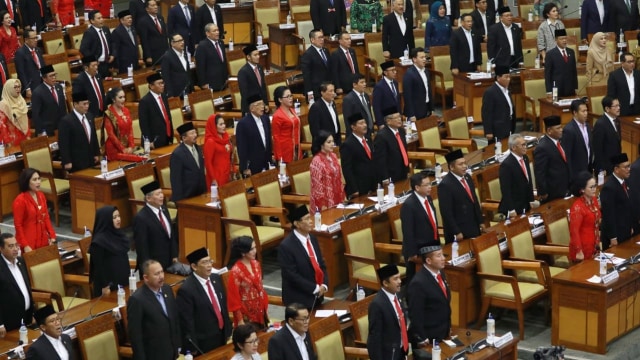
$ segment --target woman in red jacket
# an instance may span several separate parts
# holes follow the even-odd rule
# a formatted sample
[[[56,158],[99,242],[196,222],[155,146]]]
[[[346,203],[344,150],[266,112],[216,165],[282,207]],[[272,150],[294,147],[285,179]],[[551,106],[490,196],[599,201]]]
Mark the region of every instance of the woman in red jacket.
[[[28,168],[22,171],[18,179],[18,183],[21,193],[17,196],[13,202],[13,210],[16,239],[25,253],[51,244],[55,243],[56,239],[56,234],[51,223],[44,193],[40,191],[41,181],[39,170]]]
[[[213,114],[208,117],[205,131],[204,154],[207,184],[211,184],[215,178],[218,186],[222,186],[228,182],[230,178],[231,168],[231,156],[233,149],[229,135],[226,131],[225,121],[221,115]]]
[[[273,150],[275,161],[289,163],[302,158],[302,151],[300,145],[300,141],[301,135],[300,130],[300,120],[296,114],[293,107],[293,97],[289,88],[285,86],[279,86],[274,91],[274,98],[277,109],[273,115],[271,124],[273,141]]]

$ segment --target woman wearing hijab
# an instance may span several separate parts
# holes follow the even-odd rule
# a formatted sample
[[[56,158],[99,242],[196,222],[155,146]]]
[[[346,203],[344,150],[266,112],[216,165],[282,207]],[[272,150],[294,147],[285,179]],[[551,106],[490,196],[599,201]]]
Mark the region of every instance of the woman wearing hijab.
[[[18,146],[24,140],[29,138],[29,126],[27,113],[28,111],[27,105],[21,94],[21,82],[17,79],[8,79],[4,85],[2,93],[2,99],[0,102],[0,140],[5,147]]]
[[[121,220],[119,210],[113,206],[105,206],[97,210],[93,230],[93,235],[89,251],[91,256],[90,261],[90,280],[93,284],[93,297],[97,297],[101,295],[108,295],[111,290],[117,289],[118,285],[127,286],[130,271],[128,253],[130,245],[130,241],[121,229]]]
[[[613,50],[608,48],[607,47],[607,35],[602,32],[597,32],[593,37],[590,43],[587,53],[587,58],[586,73],[587,81],[590,86],[601,85],[607,85],[608,79],[610,72],[614,70],[613,65],[614,60]]]
[[[426,24],[425,37],[425,48],[428,52],[431,46],[439,46],[448,45],[450,41],[452,29],[450,20],[448,16],[446,16],[446,11],[445,6],[442,1],[435,1],[430,8],[430,17]]]
[[[215,180],[218,186],[222,186],[230,180],[231,168],[231,157],[233,149],[229,135],[226,131],[226,126],[225,121],[221,115],[217,114],[213,114],[208,117],[205,132],[205,139],[203,147],[206,173],[206,178],[207,184],[211,184]]]

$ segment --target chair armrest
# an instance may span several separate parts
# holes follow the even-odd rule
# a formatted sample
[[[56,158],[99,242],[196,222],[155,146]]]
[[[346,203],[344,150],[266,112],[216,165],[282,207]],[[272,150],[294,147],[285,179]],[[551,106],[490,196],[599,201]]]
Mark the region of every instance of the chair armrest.
[[[469,139],[441,139],[441,145],[447,147],[473,147],[475,143],[473,140]]]
[[[274,305],[280,306],[284,306],[283,304],[283,300],[281,296],[268,295],[268,303]]]
[[[366,347],[367,345],[367,343],[359,340],[354,340],[354,344],[358,347]]]
[[[118,353],[121,357],[128,358],[133,358],[133,354],[132,347],[124,346],[119,346]]]
[[[395,244],[402,245],[402,241],[398,239],[392,238],[391,241],[392,244]]]
[[[293,194],[282,194],[281,198],[284,203],[303,204],[309,204],[310,202],[310,196]]]
[[[221,115],[225,120],[229,118],[236,118],[240,119],[243,117],[242,112],[238,111],[222,111],[217,113],[217,114]]]
[[[380,267],[379,263],[376,259],[372,259],[355,255],[350,254],[348,253],[344,253],[344,256],[349,260],[356,261],[368,264],[373,266],[376,270]]]
[[[568,255],[569,253],[569,247],[567,246],[555,245],[534,245],[534,252],[536,253],[554,255]]]
[[[61,161],[52,161],[52,166],[54,170],[63,170],[63,167]]]
[[[68,274],[63,274],[63,280],[64,282],[78,285],[89,285],[89,277],[84,275]]]
[[[493,274],[478,272],[477,275],[481,278],[487,280],[495,281],[499,282],[515,284],[517,281],[514,276],[507,275]]]
[[[364,358],[369,358],[368,349],[364,348],[350,347],[344,347],[344,351],[345,355],[349,355],[349,357]]]
[[[434,81],[436,82],[436,87],[438,87],[438,77],[439,79],[439,87],[443,89],[445,89],[444,80],[444,74],[440,71],[432,69],[429,69],[430,73],[433,74]]]
[[[222,217],[221,220],[224,224],[225,223],[242,226],[250,227],[254,227],[256,226],[254,222],[250,220],[237,219],[225,217]]]
[[[64,307],[62,300],[62,298],[60,294],[56,292],[52,292],[44,290],[40,290],[32,289],[32,296],[34,303],[43,302],[48,304],[52,304],[52,300],[56,302],[58,309],[63,309]]]
[[[374,243],[374,249],[377,250],[388,253],[398,254],[402,254],[402,247],[401,245],[385,243]]]
[[[268,216],[283,216],[283,218],[285,213],[286,213],[286,209],[284,208],[271,207],[253,206],[254,207],[249,207],[249,212],[251,215]],[[283,224],[287,222],[285,220],[285,222]]]
[[[484,130],[474,129],[469,129],[469,132],[470,136],[477,136],[484,137]]]
[[[503,268],[515,270],[535,271],[537,275],[538,281],[539,284],[548,287],[549,285],[545,279],[550,279],[550,274],[548,265],[544,261],[532,260],[519,261],[517,260],[503,260],[502,263]]]
[[[312,144],[307,142],[301,142],[300,146],[302,151],[310,151],[312,147]]]
[[[136,270],[137,268],[137,261],[132,259],[129,260],[129,265],[130,269]]]
[[[433,152],[417,151],[408,151],[407,154],[409,158],[409,159],[416,160],[427,160],[431,161],[435,164],[435,153]]]
[[[145,205],[145,201],[143,200],[141,200],[130,198],[128,199],[130,204],[143,206]]]
[[[438,154],[442,154],[442,155],[446,154],[450,152],[448,149],[436,148],[422,147],[418,147],[418,152],[432,152]]]
[[[256,33],[256,34],[261,36],[263,35],[262,30],[262,26],[261,22],[257,21],[258,20],[253,20],[252,22],[254,25],[254,29]]]
[[[489,199],[482,202],[481,203],[481,208],[484,210],[494,212],[498,211],[499,206],[499,202],[495,202],[494,200]]]

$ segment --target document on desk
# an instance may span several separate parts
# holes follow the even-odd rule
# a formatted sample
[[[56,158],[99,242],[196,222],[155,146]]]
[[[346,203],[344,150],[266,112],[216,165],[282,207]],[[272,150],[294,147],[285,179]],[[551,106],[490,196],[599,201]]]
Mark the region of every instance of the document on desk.
[[[355,203],[353,204],[349,204],[345,206],[344,204],[338,204],[337,207],[339,209],[354,209],[359,210],[363,208],[364,204],[359,204]]]
[[[316,310],[315,315],[315,317],[321,318],[325,318],[335,314],[339,317],[344,315],[347,314],[347,310]]]
[[[593,283],[601,283],[602,281],[600,277],[596,275],[593,275],[591,278],[587,279],[588,282]]]

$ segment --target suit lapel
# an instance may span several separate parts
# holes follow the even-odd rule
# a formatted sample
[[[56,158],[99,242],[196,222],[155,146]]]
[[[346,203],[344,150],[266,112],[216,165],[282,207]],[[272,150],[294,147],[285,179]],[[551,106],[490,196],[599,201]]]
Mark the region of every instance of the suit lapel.
[[[156,311],[158,312],[167,318],[168,318],[168,316],[164,311],[161,305],[156,296],[151,289],[148,288],[148,286],[142,286],[143,290],[144,289],[143,293],[149,303],[153,305],[150,306],[156,307]],[[164,295],[166,300],[166,294],[164,294],[164,289],[163,290],[163,295]],[[165,299],[165,306],[167,306],[167,302]],[[168,307],[167,310],[168,312]]]

